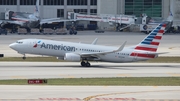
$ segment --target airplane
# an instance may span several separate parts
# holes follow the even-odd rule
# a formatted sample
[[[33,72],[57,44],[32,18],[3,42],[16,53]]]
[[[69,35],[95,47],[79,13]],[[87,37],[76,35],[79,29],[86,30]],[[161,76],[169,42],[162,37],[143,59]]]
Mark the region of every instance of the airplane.
[[[10,10],[6,11],[5,16],[5,20],[0,20],[1,27],[5,26],[6,25],[16,25],[21,27],[30,28],[34,28],[47,23],[48,24],[58,22],[70,21],[68,20],[66,20],[58,18],[54,18],[44,19],[40,18],[39,9],[39,0],[36,1],[35,9],[34,13],[21,12],[17,12],[11,11]]]
[[[159,19],[155,18],[157,19],[154,18],[150,18],[150,22],[149,20],[148,24],[159,24],[163,22],[163,21],[167,21],[172,22],[173,20],[173,15],[170,9],[168,17],[165,19],[161,19],[163,18]]]
[[[166,23],[161,23],[163,24],[160,24],[148,35],[138,44],[133,46],[128,47],[124,47],[126,43],[126,41],[119,47],[104,46],[100,45],[96,45],[97,39],[94,40],[91,44],[77,43],[61,41],[48,40],[42,39],[23,39],[9,45],[9,47],[21,54],[24,54],[23,59],[26,59],[25,54],[29,54],[44,55],[57,57],[57,59],[76,62],[81,62],[81,66],[85,67],[89,67],[92,65],[88,62],[91,61],[101,61],[108,62],[121,63],[130,62],[143,61],[155,58],[157,58],[159,54],[164,54],[168,52],[162,52],[160,53],[156,52],[160,43],[162,36],[165,32]]]

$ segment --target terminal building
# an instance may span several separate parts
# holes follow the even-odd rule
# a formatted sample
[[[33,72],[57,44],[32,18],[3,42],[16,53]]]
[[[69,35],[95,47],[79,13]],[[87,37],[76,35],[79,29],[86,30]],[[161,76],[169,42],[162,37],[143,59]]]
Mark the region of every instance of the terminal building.
[[[67,19],[67,12],[69,11],[73,11],[76,13],[81,13],[90,15],[91,14],[97,15],[102,14],[111,14],[118,15],[118,14],[133,15],[139,17],[144,13],[151,17],[158,17],[167,18],[169,14],[170,11],[172,11],[173,15],[177,15],[173,17],[176,19],[174,20],[179,20],[180,15],[178,7],[180,3],[180,1],[178,0],[40,0],[40,14],[41,18],[54,18],[58,17],[62,18]],[[8,9],[13,11],[22,12],[34,12],[36,0],[0,0],[0,12],[3,12]]]

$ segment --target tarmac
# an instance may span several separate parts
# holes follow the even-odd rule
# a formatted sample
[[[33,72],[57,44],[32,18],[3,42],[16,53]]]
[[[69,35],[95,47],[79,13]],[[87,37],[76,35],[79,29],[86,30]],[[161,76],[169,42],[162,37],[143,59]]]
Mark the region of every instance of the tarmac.
[[[93,78],[100,77],[98,78],[109,77],[180,77],[180,63],[116,63],[96,62],[91,62],[92,66],[93,67],[81,67],[79,62],[0,62],[0,80],[13,79],[25,79],[48,78]]]
[[[0,101],[180,101],[180,86],[122,86],[58,86],[35,85],[0,85]],[[80,63],[70,62],[6,62],[0,62],[0,80],[15,79],[22,79],[45,78],[76,78],[107,77],[180,77],[180,63],[128,63],[119,64],[99,62],[92,62],[92,67],[88,68],[82,67],[81,68]],[[96,33],[93,31],[79,31],[77,35],[18,35],[12,34],[4,35],[0,35],[0,54],[4,54],[5,57],[19,57],[23,56],[11,49],[10,49],[8,45],[20,39],[31,38],[35,38],[56,40],[76,42],[87,43],[91,43],[95,38],[99,39],[97,44],[101,45],[114,46],[119,47],[124,41],[128,41],[126,46],[136,45],[147,36],[143,33],[129,32],[114,32]],[[180,34],[165,34],[162,39],[159,47],[157,52],[170,52],[167,54],[160,55],[163,56],[180,56]],[[36,56],[34,55],[25,55],[28,56]]]

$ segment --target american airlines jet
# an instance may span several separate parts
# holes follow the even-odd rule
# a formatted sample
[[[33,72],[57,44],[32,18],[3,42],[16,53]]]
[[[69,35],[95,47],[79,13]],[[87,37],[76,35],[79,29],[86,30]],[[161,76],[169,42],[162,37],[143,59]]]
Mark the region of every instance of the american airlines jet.
[[[92,42],[92,44],[75,43],[71,42],[58,41],[41,39],[23,39],[9,45],[9,47],[13,49],[19,53],[24,55],[23,59],[25,59],[25,54],[32,54],[41,55],[54,56],[58,58],[56,59],[60,59],[69,61],[80,62],[81,60],[81,66],[87,67],[91,66],[89,62],[87,61],[98,61],[113,62],[117,63],[132,62],[148,60],[150,59],[157,58],[159,54],[163,54],[166,52],[162,53],[158,53],[156,52],[160,43],[162,36],[165,31],[166,24],[162,23],[164,24],[160,24],[148,35],[138,44],[130,47],[124,47],[126,43],[126,40],[119,48],[117,47],[103,46],[99,45],[95,45],[97,41],[97,39]]]

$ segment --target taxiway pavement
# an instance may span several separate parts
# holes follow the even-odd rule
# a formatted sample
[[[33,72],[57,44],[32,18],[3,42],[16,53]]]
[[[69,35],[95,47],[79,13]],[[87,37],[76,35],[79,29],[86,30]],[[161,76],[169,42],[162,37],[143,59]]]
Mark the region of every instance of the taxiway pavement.
[[[93,67],[81,67],[79,62],[0,62],[0,79],[23,79],[44,78],[81,78],[102,77],[180,77],[180,64],[178,63],[115,63],[95,62],[91,62],[92,66]]]
[[[81,68],[80,63],[70,62],[0,62],[0,80],[11,79],[21,79],[44,78],[77,78],[84,77],[82,78],[97,77],[180,77],[180,63],[123,63],[117,64],[111,63],[97,62],[91,62],[92,67],[88,68],[82,67]],[[0,85],[0,101],[9,101],[15,101],[13,99],[18,99],[16,101],[41,101],[46,100],[79,101],[97,101],[107,101],[107,99],[114,99],[113,101],[125,99],[134,99],[137,101],[147,101],[142,99],[167,99],[174,101],[178,101],[180,98],[180,87],[178,86],[140,86],[52,86],[20,85]],[[31,38],[49,39],[53,40],[66,41],[86,43],[91,43],[95,38],[99,38],[98,43],[96,44],[103,45],[115,46],[119,47],[124,41],[128,41],[126,46],[136,45],[147,35],[142,33],[128,32],[112,32],[98,33],[94,33],[94,31],[81,31],[76,35],[6,35],[0,35],[0,54],[4,54],[6,58],[7,57],[17,57],[22,56],[15,51],[10,49],[8,45],[20,39]],[[167,34],[162,37],[161,43],[159,47],[158,52],[169,52],[168,54],[164,54],[161,56],[180,56],[180,34]],[[29,56],[35,56],[33,55],[26,55]],[[158,100],[163,101],[165,100]],[[143,100],[137,100],[141,99]],[[172,100],[171,99],[176,99]]]
[[[40,86],[32,85],[34,86],[28,85],[0,85],[0,98],[2,99],[6,99],[5,101],[9,101],[7,99],[19,99],[15,101],[48,101],[75,101],[167,101],[167,100],[172,101],[179,101],[180,97],[180,87],[178,86]],[[121,99],[121,100],[110,100],[111,99],[109,98],[114,99]],[[30,99],[28,100],[20,100],[22,99]],[[137,100],[139,99],[147,99],[145,100]],[[147,100],[149,99],[155,99],[153,100]],[[161,99],[166,99],[166,100],[159,100]],[[103,100],[104,99],[109,99],[109,100]],[[38,100],[33,100],[33,99],[37,99]],[[9,100],[13,101],[15,100]],[[60,100],[57,99],[62,99]],[[126,99],[124,100],[123,100],[122,99]]]

